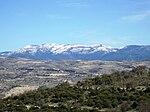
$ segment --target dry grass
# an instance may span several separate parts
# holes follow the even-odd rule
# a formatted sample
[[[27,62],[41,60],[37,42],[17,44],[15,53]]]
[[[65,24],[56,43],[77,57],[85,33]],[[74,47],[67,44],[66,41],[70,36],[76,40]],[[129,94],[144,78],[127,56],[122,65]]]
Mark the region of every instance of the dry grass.
[[[37,86],[23,86],[21,87],[15,87],[5,93],[5,98],[13,95],[13,96],[21,94],[28,91],[34,90],[38,88]]]

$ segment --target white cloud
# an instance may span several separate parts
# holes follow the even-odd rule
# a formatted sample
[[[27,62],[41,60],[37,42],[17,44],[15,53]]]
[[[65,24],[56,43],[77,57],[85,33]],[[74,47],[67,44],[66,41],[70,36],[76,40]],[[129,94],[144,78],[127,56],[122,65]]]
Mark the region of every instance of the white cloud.
[[[139,22],[146,19],[150,17],[150,11],[144,11],[144,12],[132,15],[129,15],[121,17],[121,20],[133,22]]]
[[[135,15],[125,16],[120,19],[124,20],[128,20],[137,22],[143,20],[147,17],[147,15],[139,14]]]

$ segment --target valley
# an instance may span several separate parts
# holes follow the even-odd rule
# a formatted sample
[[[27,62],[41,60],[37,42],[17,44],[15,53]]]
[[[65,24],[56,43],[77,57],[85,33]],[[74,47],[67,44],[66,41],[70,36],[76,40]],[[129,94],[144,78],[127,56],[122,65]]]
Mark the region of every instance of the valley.
[[[11,58],[1,57],[0,60],[0,93],[1,97],[7,97],[14,94],[14,95],[22,93],[26,91],[28,91],[36,89],[40,87],[53,87],[59,84],[67,81],[71,84],[75,84],[78,81],[80,81],[87,78],[92,78],[98,76],[96,75],[109,74],[114,73],[118,71],[128,71],[138,66],[146,66],[150,68],[150,61],[141,61],[137,62],[131,61],[107,61],[93,60],[89,61],[83,60],[76,60],[56,61],[44,61],[34,60],[19,58]]]
[[[11,96],[0,99],[0,111],[3,112],[19,112],[17,111],[24,112],[149,112],[150,110],[150,68],[143,66],[138,66],[138,67],[131,69],[133,70],[127,71],[117,72],[112,74],[108,74],[97,76],[94,78],[90,78],[79,81],[75,84],[74,85],[70,84],[71,83],[67,81],[57,85],[57,86],[51,88],[47,87],[39,87],[38,89],[29,91],[19,95]],[[21,91],[25,89],[28,89],[28,87],[25,87],[21,89],[19,86],[11,90],[19,89]]]

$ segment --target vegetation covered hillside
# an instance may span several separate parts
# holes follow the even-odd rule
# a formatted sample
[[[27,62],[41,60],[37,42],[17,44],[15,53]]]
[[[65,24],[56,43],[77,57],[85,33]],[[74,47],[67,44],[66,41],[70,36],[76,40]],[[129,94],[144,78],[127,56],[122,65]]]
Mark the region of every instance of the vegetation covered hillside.
[[[87,79],[72,86],[67,82],[65,82],[53,88],[40,87],[38,90],[31,91],[20,95],[18,96],[13,96],[3,99],[1,99],[0,104],[0,112],[35,112],[99,112],[103,111],[110,112],[124,112],[128,111],[133,112],[133,111],[140,112],[150,112],[150,70],[147,68],[142,66],[140,67],[134,68],[132,71],[128,72],[119,72],[109,75],[105,74],[105,75],[98,76],[94,78]]]

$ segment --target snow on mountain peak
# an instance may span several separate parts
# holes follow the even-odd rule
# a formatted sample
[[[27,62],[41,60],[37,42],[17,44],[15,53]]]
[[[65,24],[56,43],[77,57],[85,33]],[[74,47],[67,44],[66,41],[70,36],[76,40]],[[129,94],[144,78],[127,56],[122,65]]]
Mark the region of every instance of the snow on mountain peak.
[[[115,51],[112,47],[108,46],[104,46],[100,44],[85,45],[75,44],[43,44],[39,45],[28,45],[23,48],[16,51],[16,53],[22,53],[27,52],[32,54],[33,56],[36,52],[40,51],[41,52],[50,52],[56,54],[66,54],[70,53],[85,54],[89,54],[101,51],[106,52],[115,52]]]
[[[10,51],[0,52],[0,56],[5,57],[17,57],[33,59],[42,60],[110,60],[108,61],[115,60],[150,60],[150,45],[131,45],[120,48],[113,48],[109,46],[105,46],[100,44],[84,45],[80,44],[42,44],[40,45],[28,45],[16,51]]]

